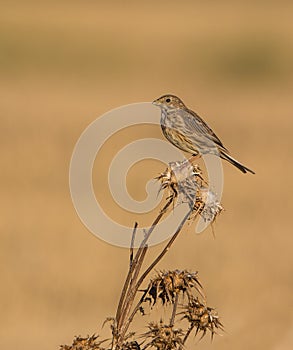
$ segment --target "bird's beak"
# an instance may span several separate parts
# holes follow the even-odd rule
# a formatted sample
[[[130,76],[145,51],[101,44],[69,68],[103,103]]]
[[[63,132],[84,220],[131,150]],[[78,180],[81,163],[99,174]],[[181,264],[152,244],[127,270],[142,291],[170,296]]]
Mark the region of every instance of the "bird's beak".
[[[160,106],[160,104],[159,100],[155,100],[151,103],[156,106]]]

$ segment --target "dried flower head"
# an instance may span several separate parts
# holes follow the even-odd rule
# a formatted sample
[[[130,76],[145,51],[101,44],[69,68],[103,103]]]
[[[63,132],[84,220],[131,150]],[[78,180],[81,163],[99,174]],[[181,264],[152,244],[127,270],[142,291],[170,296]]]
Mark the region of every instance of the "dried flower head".
[[[128,343],[128,341],[122,345],[121,350],[140,350],[141,348],[137,341],[129,341]]]
[[[66,345],[62,345],[60,346],[60,350],[105,350],[105,348],[101,347],[101,344],[107,340],[96,341],[100,337],[94,334],[90,336],[83,338],[79,336],[75,337],[71,346]]]
[[[201,171],[199,167],[195,166],[187,160],[180,162],[178,161],[169,163],[169,167],[161,174],[157,178],[161,183],[160,190],[165,189],[169,189],[173,198],[178,197],[178,200],[182,202],[187,202],[192,207],[196,198],[196,190],[201,187],[203,180],[201,176]]]
[[[158,350],[164,350],[179,349],[183,348],[183,338],[184,332],[180,329],[176,329],[172,326],[163,324],[162,319],[159,323],[152,322],[148,324],[149,331],[144,334],[142,338],[150,339],[150,341],[146,344],[144,348],[153,347]]]
[[[223,208],[221,204],[218,199],[217,195],[212,191],[209,189],[205,187],[201,187],[199,191],[194,205],[195,209],[201,216],[204,220],[206,222],[213,223],[218,215],[222,212]]]
[[[205,305],[200,302],[198,298],[191,298],[189,301],[187,306],[183,307],[184,311],[180,314],[184,314],[183,319],[187,319],[190,325],[190,330],[196,328],[196,334],[202,332],[202,339],[206,335],[207,331],[211,331],[211,338],[213,338],[214,334],[217,334],[216,330],[218,329],[223,330],[223,324],[219,321],[219,317],[216,311],[212,308]]]
[[[219,200],[215,192],[214,192],[207,187],[205,182],[202,177],[202,173],[199,167],[186,160],[182,162],[174,162],[170,163],[168,168],[157,179],[161,181],[161,185],[160,190],[165,189],[169,189],[174,200],[176,198],[183,203],[188,203],[196,215],[199,214],[204,220],[206,222],[212,223],[218,215],[223,209]]]
[[[143,302],[148,301],[154,306],[159,298],[163,304],[170,303],[174,303],[176,295],[179,295],[179,293],[191,295],[194,290],[198,292],[203,297],[202,287],[199,281],[197,276],[197,272],[189,272],[186,270],[175,270],[173,271],[160,272],[154,279],[153,278],[150,282],[142,297]]]

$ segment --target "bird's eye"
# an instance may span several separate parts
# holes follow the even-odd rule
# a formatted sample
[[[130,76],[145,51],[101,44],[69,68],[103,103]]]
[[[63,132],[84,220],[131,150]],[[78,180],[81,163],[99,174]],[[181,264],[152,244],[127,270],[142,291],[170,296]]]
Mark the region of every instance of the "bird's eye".
[[[171,100],[172,99],[168,98],[166,100],[167,103],[171,102]]]

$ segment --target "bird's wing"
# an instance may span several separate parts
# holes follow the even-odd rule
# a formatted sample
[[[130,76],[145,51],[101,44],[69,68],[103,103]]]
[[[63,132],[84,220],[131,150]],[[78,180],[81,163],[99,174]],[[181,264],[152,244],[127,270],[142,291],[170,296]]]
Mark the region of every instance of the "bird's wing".
[[[208,138],[221,148],[224,150],[228,151],[225,147],[221,141],[213,131],[204,121],[198,114],[191,110],[187,109],[185,112],[186,116],[185,115],[185,120],[186,124],[191,128],[189,129],[194,129],[197,133],[201,134]]]

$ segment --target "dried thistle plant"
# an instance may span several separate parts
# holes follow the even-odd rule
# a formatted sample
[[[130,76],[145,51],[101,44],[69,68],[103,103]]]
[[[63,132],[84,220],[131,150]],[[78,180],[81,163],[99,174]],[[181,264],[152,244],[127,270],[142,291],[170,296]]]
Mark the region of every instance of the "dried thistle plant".
[[[107,340],[103,340],[99,341],[98,338],[100,337],[96,335],[91,335],[93,336],[88,336],[84,338],[83,338],[79,336],[75,337],[71,346],[65,345],[60,346],[60,350],[105,350],[105,348],[101,347],[101,344],[105,342]]]
[[[161,189],[167,189],[170,191],[170,195],[173,199],[177,198],[180,203],[188,203],[197,217],[198,213],[206,222],[213,223],[218,215],[222,212],[223,208],[215,193],[209,188],[205,180],[203,179],[201,170],[197,165],[195,166],[187,160],[182,162],[172,162],[166,170],[157,178],[161,183]]]
[[[223,209],[215,193],[211,191],[203,177],[200,168],[188,161],[170,163],[166,171],[157,177],[161,184],[161,190],[169,191],[166,203],[146,232],[143,240],[135,253],[132,243],[130,249],[130,263],[128,273],[122,290],[115,317],[107,318],[110,323],[112,338],[106,348],[100,347],[107,340],[97,341],[98,337],[94,335],[87,338],[76,337],[71,346],[63,345],[61,350],[90,350],[94,349],[113,350],[138,350],[150,348],[160,350],[182,349],[191,333],[195,329],[195,334],[202,333],[201,338],[203,338],[209,330],[212,339],[218,330],[224,329],[215,310],[207,305],[202,286],[198,278],[198,273],[185,270],[171,270],[158,272],[149,282],[145,288],[140,289],[146,278],[154,269],[168,251],[188,220],[200,216],[208,223],[213,223],[215,219]],[[145,270],[141,271],[148,249],[148,241],[154,230],[165,214],[173,207],[187,202],[189,210],[179,224],[174,233],[160,253]],[[148,331],[142,334],[129,330],[133,325],[133,321],[136,316],[144,317],[146,305],[150,305],[151,309],[156,304],[161,307],[170,309],[170,317],[168,321],[152,322],[148,324]],[[138,225],[135,223],[133,231],[133,243]],[[175,327],[177,323],[181,328]]]
[[[149,331],[143,334],[142,338],[149,342],[145,345],[144,345],[143,349],[146,349],[150,347],[160,350],[182,349],[183,346],[184,332],[182,329],[177,329],[172,325],[165,325],[161,319],[159,323],[153,322],[149,323],[148,327]]]
[[[197,298],[193,297],[189,299],[187,304],[182,307],[184,311],[179,314],[183,314],[182,319],[186,319],[189,323],[189,328],[185,336],[184,343],[193,329],[195,329],[195,335],[202,331],[202,339],[208,331],[210,331],[212,340],[215,334],[217,334],[217,329],[224,330],[222,324],[219,319],[218,315],[214,308],[209,307],[204,304]]]
[[[185,270],[181,271],[177,270],[172,271],[160,272],[155,278],[150,280],[148,287],[144,291],[142,298],[143,302],[149,301],[151,305],[155,305],[159,299],[163,305],[170,303],[174,303],[175,300],[178,295],[182,294],[183,298],[186,294],[190,298],[194,290],[204,297],[201,284],[200,283],[197,276],[197,272],[192,273]]]

